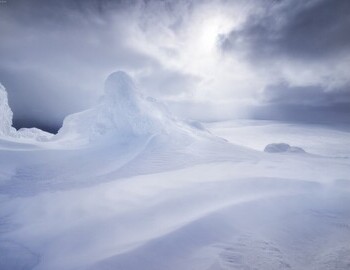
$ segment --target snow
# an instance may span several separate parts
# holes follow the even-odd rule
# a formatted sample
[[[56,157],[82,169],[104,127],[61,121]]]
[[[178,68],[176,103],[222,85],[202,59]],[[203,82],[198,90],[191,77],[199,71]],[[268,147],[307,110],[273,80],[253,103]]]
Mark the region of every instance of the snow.
[[[12,126],[12,122],[13,114],[8,104],[8,100],[7,93],[3,85],[1,83],[0,86],[0,137],[6,136],[10,136],[15,130]]]
[[[193,121],[181,122],[170,115],[159,102],[141,95],[128,75],[122,72],[112,73],[106,82],[104,96],[95,108],[67,117],[58,135],[46,141],[0,138],[0,269],[71,270],[106,270],[110,269],[137,270],[194,270],[258,269],[263,270],[283,269],[308,270],[349,269],[350,259],[350,224],[350,150],[349,145],[350,133],[347,128],[337,129],[329,127],[258,121],[236,121],[201,124]],[[279,141],[302,147],[310,154],[265,153],[264,146]]]
[[[44,141],[49,141],[54,135],[50,133],[44,131],[37,128],[20,128],[13,136],[20,138],[27,139],[33,139],[39,141],[46,142]]]
[[[0,137],[6,138],[11,140],[12,137],[20,139],[28,140],[41,141],[48,141],[54,135],[36,128],[22,128],[17,131],[12,125],[13,113],[10,107],[9,108],[7,93],[4,87],[0,83]]]
[[[266,145],[275,142],[283,142],[300,147],[309,153],[326,156],[331,156],[341,158],[350,156],[349,132],[350,128],[347,126],[328,126],[313,124],[291,123],[261,120],[257,121],[251,120],[238,120],[236,121],[228,121],[216,123],[206,124],[206,127],[217,135],[225,138],[230,142],[248,147],[260,151],[262,151]]]

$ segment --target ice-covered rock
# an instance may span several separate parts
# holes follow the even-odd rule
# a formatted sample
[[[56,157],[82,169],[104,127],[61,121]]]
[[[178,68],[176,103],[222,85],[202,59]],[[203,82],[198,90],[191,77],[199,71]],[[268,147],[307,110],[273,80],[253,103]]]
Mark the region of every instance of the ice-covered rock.
[[[15,131],[15,130],[12,126],[13,113],[10,107],[9,108],[7,93],[3,85],[1,83],[0,85],[0,136],[11,136]]]
[[[118,71],[109,75],[105,83],[104,95],[98,105],[88,110],[70,115],[65,119],[62,127],[59,131],[55,139],[89,141],[108,136],[115,140],[122,139],[126,139],[130,140],[131,137],[147,136],[148,135],[162,133],[174,133],[178,132],[183,128],[179,122],[175,121],[163,107],[154,98],[144,98],[138,91],[130,76],[122,71]]]
[[[290,146],[289,144],[283,143],[273,143],[269,144],[265,147],[264,152],[273,153],[281,153],[285,152],[300,153],[305,153],[304,149],[294,146]]]
[[[13,113],[10,107],[9,108],[7,93],[4,87],[0,83],[0,137],[17,138],[21,139],[21,138],[34,140],[39,141],[48,141],[53,135],[53,134],[43,131],[37,128],[22,128],[17,131],[12,125],[13,117]]]

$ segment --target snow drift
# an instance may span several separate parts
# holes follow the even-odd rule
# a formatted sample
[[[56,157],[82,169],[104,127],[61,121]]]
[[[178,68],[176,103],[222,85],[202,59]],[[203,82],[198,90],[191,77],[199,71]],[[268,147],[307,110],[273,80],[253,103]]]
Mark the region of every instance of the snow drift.
[[[248,158],[254,155],[254,151],[232,144],[221,138],[213,135],[198,123],[180,121],[171,116],[161,103],[152,98],[145,98],[138,91],[130,76],[124,72],[119,71],[110,74],[105,83],[104,94],[97,105],[87,110],[67,116],[60,131],[48,141],[34,144],[41,150],[46,150],[45,154],[37,153],[33,154],[30,160],[25,160],[26,166],[22,164],[16,166],[10,182],[6,182],[6,186],[16,184],[16,193],[28,193],[27,183],[31,182],[31,192],[40,192],[44,189],[64,189],[81,186],[92,185],[98,183],[113,181],[119,178],[143,174],[160,172],[166,170],[176,169],[218,160],[227,160]],[[38,135],[33,134],[35,130],[23,130],[29,134],[37,139]],[[76,169],[84,168],[83,172]],[[57,150],[62,150],[58,156]],[[3,148],[10,148],[6,144]],[[19,146],[23,149],[23,145]]]
[[[295,269],[320,270],[337,269],[346,270],[350,264],[349,235],[350,214],[349,185],[350,166],[347,158],[335,158],[330,155],[274,155],[261,152],[262,146],[281,139],[306,148],[313,143],[311,152],[335,150],[349,158],[349,132],[293,126],[294,133],[277,122],[275,129],[286,134],[275,133],[271,127],[262,129],[261,122],[243,128],[241,124],[215,123],[216,128],[205,125],[215,134],[222,135],[227,141],[214,136],[198,123],[177,121],[155,100],[141,96],[129,76],[121,71],[110,75],[105,84],[105,93],[99,104],[89,110],[68,116],[58,134],[46,142],[37,142],[39,130],[34,129],[14,131],[17,136],[33,136],[37,140],[17,138],[11,132],[12,113],[8,106],[6,93],[2,88],[1,111],[5,111],[2,129],[4,134],[0,141],[0,269],[73,270],[107,270],[112,269],[135,270],[194,270],[258,269],[264,270]],[[255,143],[257,151],[233,144],[244,140]],[[279,144],[270,146],[279,151],[288,151],[292,146]]]
[[[12,122],[13,114],[11,109],[8,104],[8,100],[7,93],[5,89],[1,83],[0,85],[0,136],[11,136],[15,131],[15,130],[12,126]]]

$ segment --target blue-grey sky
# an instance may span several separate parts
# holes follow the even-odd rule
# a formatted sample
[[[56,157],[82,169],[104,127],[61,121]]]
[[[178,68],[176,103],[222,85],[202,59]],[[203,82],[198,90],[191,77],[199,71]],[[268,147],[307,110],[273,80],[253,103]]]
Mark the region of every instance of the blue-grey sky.
[[[163,100],[177,115],[204,120],[227,119],[241,117],[269,119],[309,121],[347,121],[350,117],[350,15],[350,0],[201,0],[130,0],[126,1],[90,0],[55,1],[51,0],[7,0],[0,4],[0,82],[6,87],[17,126],[30,125],[56,130],[66,115],[87,108],[96,103],[102,93],[103,81],[108,74],[119,69],[129,72],[136,80],[142,93]]]

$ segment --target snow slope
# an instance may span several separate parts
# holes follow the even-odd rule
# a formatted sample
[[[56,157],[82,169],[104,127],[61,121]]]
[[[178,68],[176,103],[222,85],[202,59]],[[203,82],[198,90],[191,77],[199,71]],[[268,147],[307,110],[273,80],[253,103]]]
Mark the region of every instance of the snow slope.
[[[350,157],[350,149],[349,138],[350,126],[326,126],[314,124],[287,123],[275,121],[257,120],[238,120],[236,121],[228,121],[217,123],[211,123],[204,125],[217,135],[223,137],[232,142],[241,145],[261,151],[263,150],[265,146],[271,143],[287,143],[294,146],[301,147],[307,152],[319,155],[331,156],[340,158]]]
[[[68,117],[58,135],[47,142],[0,139],[0,269],[68,270],[72,269],[117,270],[173,270],[280,269],[350,269],[350,164],[347,149],[350,133],[318,126],[288,126],[294,131],[286,130],[286,123],[267,122],[226,122],[207,125],[210,132],[174,119],[156,102],[139,95],[129,76],[121,72],[112,74],[106,83],[104,97],[99,105],[87,111]],[[284,142],[306,149],[306,154],[280,153],[266,153],[262,150],[268,143]],[[250,142],[257,146],[250,149]],[[229,142],[216,136],[224,136]]]

